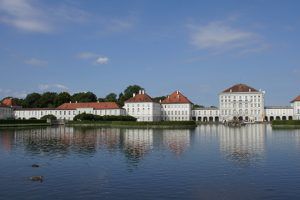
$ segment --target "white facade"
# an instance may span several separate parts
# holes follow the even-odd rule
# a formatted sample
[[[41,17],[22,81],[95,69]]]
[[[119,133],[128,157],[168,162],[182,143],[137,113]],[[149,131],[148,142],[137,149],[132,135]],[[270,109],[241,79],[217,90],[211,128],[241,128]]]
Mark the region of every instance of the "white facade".
[[[220,113],[218,108],[197,108],[192,111],[192,119],[196,121],[203,122],[219,122],[220,118]]]
[[[48,109],[18,109],[14,111],[14,117],[17,119],[27,119],[34,118],[39,119],[44,116],[47,115],[52,115],[56,116],[57,119],[72,120],[77,115],[83,113],[98,115],[102,116],[107,115],[117,115],[115,116],[125,115],[125,111],[122,109],[103,109],[83,108],[80,108],[72,110]]]
[[[133,117],[137,118],[137,121],[143,121],[147,122],[147,121],[151,122],[152,121],[160,121],[161,119],[161,114],[160,116],[161,110],[161,106],[160,104],[155,102],[146,94],[144,90],[140,90],[142,91],[139,91],[139,94],[133,94],[133,97],[127,101],[125,103],[123,108],[126,110],[127,115],[133,116]]]
[[[165,121],[188,121],[192,120],[192,104],[181,92],[177,90],[170,95],[162,101],[161,102],[161,110],[162,120]]]
[[[160,121],[160,104],[153,102],[138,102],[134,103],[125,103],[125,104],[123,108],[126,110],[127,114],[136,118],[137,118],[137,121]]]
[[[293,111],[294,115],[292,116],[294,116],[294,120],[300,120],[300,101],[296,100],[297,101],[292,102]]]
[[[0,105],[0,119],[6,119],[13,118],[13,109],[10,107]]]
[[[264,121],[264,92],[260,91],[256,92],[248,91],[250,92],[223,92],[219,95],[220,115],[220,120],[223,121],[229,121],[234,119],[238,119],[247,121],[256,122],[260,122]]]
[[[291,120],[293,119],[294,111],[292,107],[288,106],[274,106],[270,107],[266,107],[265,110],[265,121],[282,120]]]
[[[192,108],[192,104],[188,103],[175,103],[173,104],[161,104],[162,118],[163,121],[189,121],[191,120]]]

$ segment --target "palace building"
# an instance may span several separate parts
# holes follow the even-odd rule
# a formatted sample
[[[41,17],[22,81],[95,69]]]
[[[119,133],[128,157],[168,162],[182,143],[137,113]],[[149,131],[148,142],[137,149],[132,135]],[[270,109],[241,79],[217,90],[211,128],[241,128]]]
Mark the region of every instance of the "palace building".
[[[7,106],[1,103],[0,104],[0,120],[2,119],[6,119],[13,118],[13,111],[12,107]]]
[[[14,117],[17,119],[27,119],[34,118],[39,119],[44,116],[47,115],[52,115],[56,116],[57,119],[72,120],[77,115],[83,113],[98,115],[102,116],[107,115],[125,115],[125,110],[121,108],[114,102],[100,102],[80,103],[76,103],[78,102],[73,103],[69,102],[71,103],[65,103],[60,106],[56,108],[19,108],[15,109],[14,113]]]
[[[179,91],[178,90],[169,95],[162,101],[161,102],[161,114],[162,120],[167,121],[187,121],[191,120],[192,112],[192,104],[190,100],[186,97]]]
[[[140,90],[138,94],[133,93],[133,97],[124,102],[126,103],[125,104],[123,108],[126,110],[126,114],[134,117],[137,118],[137,121],[160,121],[161,119],[161,105],[153,100],[149,95],[145,93],[145,90]]]
[[[77,114],[86,113],[103,116],[106,115],[129,115],[135,117],[139,121],[187,121],[192,120],[202,122],[226,122],[232,120],[239,120],[251,123],[278,120],[300,120],[300,95],[292,100],[290,106],[265,106],[265,91],[258,90],[245,84],[237,84],[226,89],[219,94],[219,107],[197,108],[193,108],[193,103],[178,90],[169,95],[164,99],[159,102],[154,101],[143,89],[126,101],[123,108],[114,102],[112,102],[66,103],[56,108],[22,108],[16,105],[11,98],[3,100],[0,106],[0,119],[16,118],[17,119],[27,119],[34,118],[39,119],[46,115],[55,115],[57,119],[72,120]]]
[[[293,109],[294,119],[299,120],[300,120],[300,94],[299,96],[295,98],[295,99],[291,101]]]
[[[221,121],[227,121],[235,119],[239,119],[241,121],[245,121],[260,122],[264,121],[264,97],[265,91],[257,90],[247,85],[243,84],[237,84],[225,90],[219,94],[220,116]]]

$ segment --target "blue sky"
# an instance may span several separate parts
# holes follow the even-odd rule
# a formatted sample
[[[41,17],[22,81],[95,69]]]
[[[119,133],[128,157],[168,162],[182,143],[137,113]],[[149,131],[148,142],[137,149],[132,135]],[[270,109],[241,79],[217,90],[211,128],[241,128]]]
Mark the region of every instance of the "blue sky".
[[[24,97],[27,93],[48,91],[68,91],[72,93],[82,91],[92,91],[100,97],[110,92],[120,93],[129,84],[138,84],[144,87],[151,96],[167,95],[175,90],[179,89],[195,103],[206,105],[217,105],[217,96],[219,92],[236,83],[245,83],[256,88],[266,90],[266,105],[288,105],[290,100],[300,94],[300,1],[259,0],[245,1],[215,1],[151,0],[147,1],[139,0],[134,1],[112,0],[107,1],[93,0],[0,0],[0,97],[11,96]]]

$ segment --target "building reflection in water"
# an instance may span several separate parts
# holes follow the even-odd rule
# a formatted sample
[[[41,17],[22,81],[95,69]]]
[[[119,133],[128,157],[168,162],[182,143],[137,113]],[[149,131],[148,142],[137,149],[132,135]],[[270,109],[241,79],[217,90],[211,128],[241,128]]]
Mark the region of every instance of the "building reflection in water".
[[[190,146],[191,136],[191,130],[187,129],[183,129],[177,130],[173,129],[175,130],[164,130],[162,131],[163,135],[163,141],[165,146],[169,149],[176,155],[179,156]]]
[[[20,129],[4,131],[4,130],[1,131],[0,140],[1,148],[8,152],[16,148],[24,148],[25,152],[31,154],[50,156],[66,156],[74,152],[79,156],[94,155],[97,151],[122,152],[130,163],[137,163],[150,153],[154,146],[154,141],[157,149],[164,146],[176,155],[179,156],[190,146],[191,140],[191,130],[184,129],[180,130],[169,130],[147,129],[130,129],[108,128],[79,128],[73,127],[59,126],[57,127],[46,127],[30,129]]]
[[[123,150],[127,159],[133,164],[135,164],[141,160],[153,147],[153,129],[122,129],[122,144]]]
[[[264,155],[265,147],[265,126],[258,124],[249,125],[244,127],[238,128],[233,128],[225,126],[217,126],[217,133],[219,140],[221,153],[229,160],[242,167],[246,167],[250,165],[255,164],[261,160]]]
[[[77,128],[60,126],[58,127],[54,127],[29,129],[15,130],[12,138],[10,140],[16,139],[17,146],[23,145],[25,149],[28,153],[39,154],[51,154],[49,155],[58,154],[63,155],[68,153],[71,151],[76,152],[80,155],[81,154],[93,154],[99,149],[103,148],[109,151],[111,150],[115,151],[118,147],[120,143],[120,129],[106,128],[100,128],[96,129],[90,128]],[[6,139],[2,135],[1,140]],[[5,140],[6,144],[10,142]]]

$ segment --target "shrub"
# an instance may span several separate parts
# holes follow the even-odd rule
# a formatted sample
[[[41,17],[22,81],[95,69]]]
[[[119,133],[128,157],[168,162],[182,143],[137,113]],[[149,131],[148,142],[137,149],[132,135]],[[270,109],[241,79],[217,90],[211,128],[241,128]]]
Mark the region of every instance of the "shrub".
[[[283,121],[278,120],[274,120],[273,122],[272,120],[272,125],[300,125],[300,120],[281,120]]]
[[[53,115],[49,114],[51,115],[44,115],[42,118],[41,116],[41,120],[47,120],[48,119],[53,120],[57,120],[57,117]]]
[[[76,121],[136,121],[136,118],[135,118],[131,116],[120,116],[108,115],[102,116],[90,114],[84,113],[83,113],[75,116],[73,120]]]

